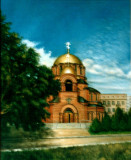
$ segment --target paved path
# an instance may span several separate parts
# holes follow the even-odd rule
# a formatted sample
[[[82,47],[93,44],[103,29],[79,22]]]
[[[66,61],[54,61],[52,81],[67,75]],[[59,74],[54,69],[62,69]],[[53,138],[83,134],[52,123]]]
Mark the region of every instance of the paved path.
[[[76,137],[85,136],[89,136],[90,135],[88,131],[86,130],[88,129],[55,129],[53,130],[54,134],[54,137],[73,137],[78,136]]]
[[[34,140],[25,140],[20,142],[16,141],[9,143],[3,145],[2,150],[5,151],[9,151],[8,148],[11,148],[11,150],[17,150],[17,152],[20,148],[20,150],[25,149],[34,149],[51,148],[63,147],[80,146],[94,145],[101,144],[105,144],[118,143],[131,142],[131,134],[126,134],[120,135],[122,134],[108,135],[89,135],[89,134],[86,130],[82,132],[82,130],[74,130],[73,128],[73,131],[68,129],[66,130],[54,130],[55,134],[54,133],[54,137],[50,137],[42,139]],[[71,132],[72,134],[69,133]]]

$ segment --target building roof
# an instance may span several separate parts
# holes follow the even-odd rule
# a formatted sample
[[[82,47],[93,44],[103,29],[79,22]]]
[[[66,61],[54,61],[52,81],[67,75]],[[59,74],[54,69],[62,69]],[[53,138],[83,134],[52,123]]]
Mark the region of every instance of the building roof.
[[[80,96],[78,96],[78,102],[85,103],[89,102],[88,101],[82,97]]]
[[[73,63],[82,65],[82,63],[80,59],[74,55],[70,54],[71,53],[67,53],[65,54],[60,56],[55,60],[54,65],[57,65],[61,63]]]
[[[96,93],[101,93],[99,91],[91,87],[86,87],[83,89],[87,89],[91,92]]]
[[[99,102],[98,104],[90,104],[87,106],[92,107],[103,107],[103,104]]]
[[[82,79],[78,79],[77,82],[80,84],[87,84],[87,82]]]

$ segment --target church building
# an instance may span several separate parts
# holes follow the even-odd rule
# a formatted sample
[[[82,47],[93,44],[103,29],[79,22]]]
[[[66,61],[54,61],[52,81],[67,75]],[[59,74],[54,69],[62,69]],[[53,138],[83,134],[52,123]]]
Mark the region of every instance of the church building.
[[[92,122],[93,119],[97,117],[100,121],[104,115],[104,108],[101,102],[100,101],[100,92],[97,90],[88,86],[88,82],[86,77],[85,76],[85,68],[82,62],[79,58],[72,54],[70,54],[70,46],[69,48],[70,43],[68,42],[66,43],[67,47],[67,53],[60,56],[56,59],[52,67],[52,71],[55,76],[55,79],[58,79],[61,83],[61,90],[58,95],[59,96],[55,97],[50,96],[48,100],[50,108],[47,108],[50,113],[50,118],[46,120],[46,123],[85,123]]]

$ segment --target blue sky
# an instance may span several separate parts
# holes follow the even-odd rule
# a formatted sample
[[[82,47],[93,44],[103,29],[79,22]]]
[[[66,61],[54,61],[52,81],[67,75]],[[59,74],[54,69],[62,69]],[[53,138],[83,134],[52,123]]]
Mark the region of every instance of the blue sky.
[[[131,90],[130,51],[130,0],[36,0],[8,0],[4,1],[1,2],[2,13],[6,15],[7,21],[12,22],[11,30],[16,32],[23,37],[23,42],[30,46],[34,47],[41,56],[41,63],[46,65],[50,67],[55,59],[62,54],[66,53],[66,48],[65,43],[69,41],[71,43],[71,47],[70,52],[75,55],[79,57],[83,62],[86,68],[86,75],[90,85],[91,86],[97,89],[102,93],[125,93],[131,95]]]

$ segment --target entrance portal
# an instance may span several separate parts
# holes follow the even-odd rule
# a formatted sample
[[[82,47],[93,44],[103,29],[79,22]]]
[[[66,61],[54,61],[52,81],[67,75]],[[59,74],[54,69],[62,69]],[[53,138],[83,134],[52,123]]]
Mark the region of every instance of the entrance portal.
[[[74,122],[74,115],[71,109],[69,108],[67,108],[64,113],[63,120],[64,123],[70,123]]]

